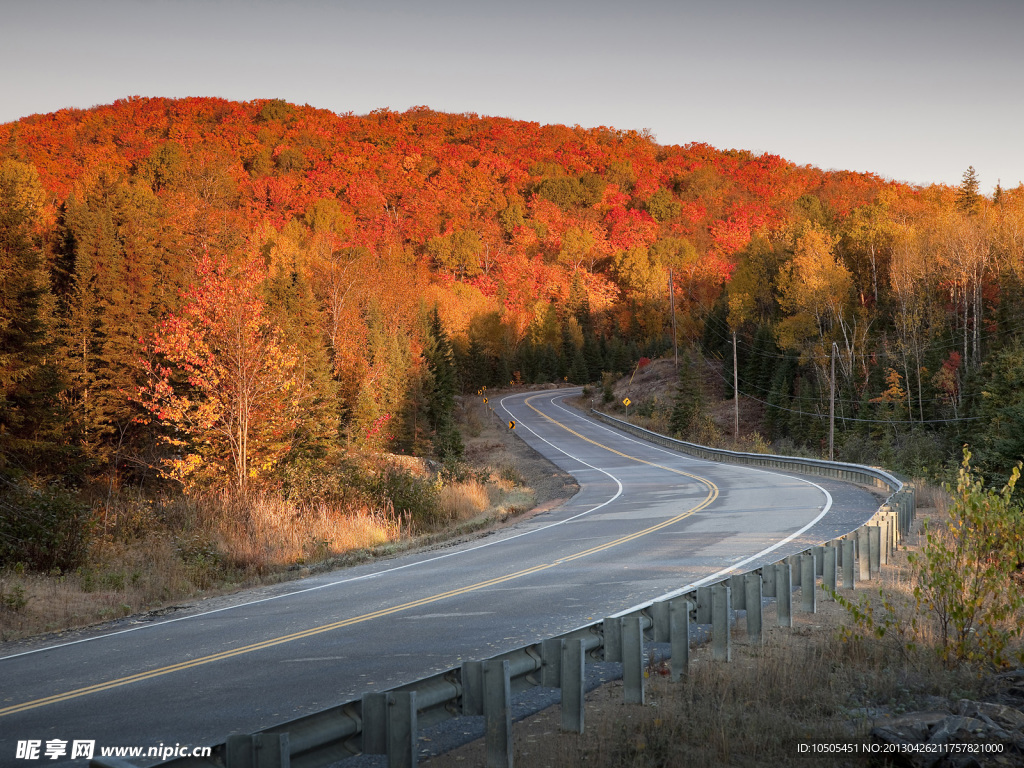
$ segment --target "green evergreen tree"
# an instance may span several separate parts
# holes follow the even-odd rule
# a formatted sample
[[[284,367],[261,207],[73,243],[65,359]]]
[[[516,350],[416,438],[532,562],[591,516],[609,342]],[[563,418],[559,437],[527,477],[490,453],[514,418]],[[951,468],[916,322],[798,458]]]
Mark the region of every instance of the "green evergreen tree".
[[[685,438],[703,407],[703,395],[698,373],[694,359],[688,351],[684,351],[680,354],[678,380],[669,425],[673,434]]]
[[[980,209],[981,196],[979,193],[980,184],[975,170],[973,166],[969,166],[963,175],[961,183],[957,189],[956,198],[956,204],[959,210],[967,214],[976,214]]]
[[[455,420],[456,371],[451,341],[442,324],[436,306],[431,315],[425,336],[424,353],[430,384],[426,394],[427,412],[433,432],[434,454],[444,462],[461,459],[464,452],[464,445]]]
[[[1024,455],[1024,400],[1020,397],[1024,389],[1024,343],[1018,338],[997,354],[984,367],[983,372],[986,377],[983,388],[980,412],[985,419],[985,426],[974,438],[977,447],[978,463],[983,467],[986,475],[995,480],[1005,476]]]
[[[0,167],[0,472],[9,476],[24,472],[55,471],[58,467],[51,465],[60,439],[56,408],[56,396],[60,387],[60,379],[52,361],[53,299],[40,241],[35,232],[37,216],[42,204],[41,188],[34,167],[8,159]]]

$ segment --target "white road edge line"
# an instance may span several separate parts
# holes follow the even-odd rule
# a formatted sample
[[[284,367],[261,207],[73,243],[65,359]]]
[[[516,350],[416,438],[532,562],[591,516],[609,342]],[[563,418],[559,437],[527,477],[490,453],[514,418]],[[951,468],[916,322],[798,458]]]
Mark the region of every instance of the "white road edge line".
[[[652,603],[675,598],[709,582],[717,580],[772,552],[806,532],[824,517],[830,510],[833,504],[833,499],[830,493],[820,485],[803,478],[786,475],[793,479],[815,487],[825,495],[826,502],[821,512],[803,527],[785,538],[759,552],[695,582],[614,614],[610,618],[626,615],[648,606]],[[567,397],[569,395],[554,395],[549,401],[554,407],[611,433],[622,436],[633,442],[666,454],[690,458],[695,462],[719,465],[718,463],[687,456],[681,453],[662,448],[648,441],[641,441],[567,408],[555,403],[555,399]],[[737,467],[747,471],[777,475],[784,474],[751,467]]]
[[[435,562],[444,559],[477,551],[484,548],[514,540],[523,536],[535,534],[576,520],[600,509],[616,500],[623,492],[622,483],[615,476],[572,455],[540,436],[524,424],[520,425],[543,442],[572,459],[611,478],[617,485],[617,492],[604,502],[563,520],[479,545],[360,576],[335,581],[307,588],[198,613],[143,625],[108,633],[43,647],[1,657],[0,662],[25,656],[64,648],[83,643],[110,638],[137,631],[162,627],[172,623],[206,617],[218,613],[290,597],[341,585],[374,578],[417,566]],[[511,415],[504,405],[505,400],[523,395],[508,395],[500,401],[501,408]]]

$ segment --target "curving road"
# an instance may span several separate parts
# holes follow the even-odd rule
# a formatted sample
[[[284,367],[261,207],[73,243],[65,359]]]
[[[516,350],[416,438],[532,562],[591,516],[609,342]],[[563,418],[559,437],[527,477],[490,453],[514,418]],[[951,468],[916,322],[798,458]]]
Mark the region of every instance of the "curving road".
[[[476,659],[481,659],[625,610],[659,596],[712,579],[733,568],[743,572],[851,530],[869,518],[879,502],[869,492],[847,484],[696,460],[639,440],[590,419],[563,402],[574,390],[509,395],[501,401],[502,416],[516,420],[516,434],[579,481],[580,492],[565,504],[479,540],[322,575],[229,599],[223,604],[210,601],[172,619],[116,625],[0,658],[0,766],[61,765],[64,759],[15,759],[19,740],[94,740],[100,746],[202,745],[220,742],[229,733],[250,732]]]

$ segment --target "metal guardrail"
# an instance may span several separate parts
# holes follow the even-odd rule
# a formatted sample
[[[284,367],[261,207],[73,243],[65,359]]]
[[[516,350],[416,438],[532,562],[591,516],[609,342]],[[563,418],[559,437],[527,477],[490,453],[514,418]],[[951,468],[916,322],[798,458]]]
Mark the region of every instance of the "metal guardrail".
[[[672,643],[672,678],[676,679],[689,662],[690,623],[712,624],[713,658],[729,659],[729,623],[733,609],[747,611],[748,632],[760,636],[762,597],[777,597],[779,626],[792,626],[792,587],[811,583],[811,590],[801,589],[804,610],[814,610],[815,579],[820,576],[825,586],[853,588],[855,580],[871,580],[910,527],[915,515],[915,490],[889,473],[873,467],[820,460],[729,451],[675,440],[592,410],[595,417],[643,439],[707,460],[817,475],[884,488],[894,492],[866,523],[845,536],[746,573],[729,574],[726,568],[718,584],[691,588],[684,587],[632,610],[502,654],[485,661],[474,662],[380,693],[374,693],[249,735],[233,736],[214,747],[209,758],[183,757],[160,765],[178,768],[320,768],[360,754],[386,754],[391,767],[415,766],[417,731],[461,715],[487,717],[488,764],[511,765],[510,695],[537,686],[560,687],[565,702],[567,691],[578,689],[578,727],[565,724],[567,707],[563,706],[563,727],[582,731],[582,674],[584,657],[622,663],[627,701],[643,702],[643,640]],[[90,768],[133,768],[124,759],[94,758]],[[573,672],[565,654],[568,647],[579,647],[579,669]]]
[[[903,483],[893,475],[883,470],[863,465],[806,458],[741,452],[713,448],[668,437],[615,418],[591,408],[590,414],[597,419],[643,439],[705,460],[818,475],[840,480],[889,488],[893,493],[902,490]]]

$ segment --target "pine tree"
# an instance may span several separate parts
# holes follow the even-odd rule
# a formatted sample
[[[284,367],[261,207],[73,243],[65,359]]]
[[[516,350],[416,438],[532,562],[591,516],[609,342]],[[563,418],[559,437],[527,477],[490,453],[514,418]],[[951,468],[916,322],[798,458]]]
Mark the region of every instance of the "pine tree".
[[[9,159],[0,166],[0,473],[54,470],[48,464],[60,439],[55,402],[61,383],[52,361],[53,300],[41,242],[36,232],[39,214],[42,207],[42,189],[34,167]]]
[[[430,384],[426,394],[427,412],[434,435],[433,442],[435,455],[443,461],[460,460],[465,449],[455,421],[456,374],[452,344],[441,322],[436,306],[430,317],[425,340],[424,353]]]
[[[975,170],[973,166],[969,166],[967,170],[963,173],[962,181],[957,190],[956,197],[956,204],[959,210],[967,214],[974,214],[979,211],[981,197],[979,193],[979,181]]]
[[[698,369],[693,357],[687,350],[680,355],[677,389],[669,424],[673,434],[685,437],[703,408],[703,394]]]

